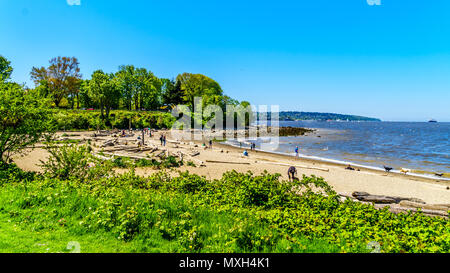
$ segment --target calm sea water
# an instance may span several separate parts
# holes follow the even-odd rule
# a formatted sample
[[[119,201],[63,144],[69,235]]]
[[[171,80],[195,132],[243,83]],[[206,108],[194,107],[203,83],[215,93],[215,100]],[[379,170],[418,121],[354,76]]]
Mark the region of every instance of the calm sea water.
[[[450,173],[450,123],[386,122],[328,122],[306,121],[288,121],[280,122],[280,126],[304,127],[317,129],[316,133],[301,137],[281,137],[279,147],[274,146],[273,152],[293,154],[295,146],[299,146],[301,155],[325,158],[362,165],[381,168],[386,165],[399,169],[403,168],[443,173]]]

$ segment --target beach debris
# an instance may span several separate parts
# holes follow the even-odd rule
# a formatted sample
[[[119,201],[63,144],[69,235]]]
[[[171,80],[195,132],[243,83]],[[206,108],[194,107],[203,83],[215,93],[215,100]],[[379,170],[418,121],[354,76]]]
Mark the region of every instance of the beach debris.
[[[203,161],[200,160],[192,157],[192,156],[185,153],[181,151],[178,151],[178,153],[179,153],[184,157],[189,157],[191,161],[193,161],[197,163],[198,165],[196,166],[201,167],[206,167],[206,166]]]
[[[386,172],[389,172],[393,170],[394,168],[386,166],[383,166]]]
[[[164,157],[168,151],[167,150],[163,150],[158,154],[157,153],[156,157],[160,157],[160,159],[163,155]]]
[[[420,208],[417,208],[403,207],[398,204],[383,205],[381,204],[376,204],[373,206],[377,209],[381,209],[387,206],[389,211],[395,214],[407,213],[410,212],[418,212]],[[424,215],[430,217],[439,217],[448,218],[448,214],[447,212],[438,210],[420,209],[420,212]]]
[[[372,195],[366,192],[353,192],[352,195],[355,198],[360,201],[367,202],[369,202],[377,204],[398,204],[402,201],[409,201],[417,203],[425,204],[426,203],[422,200],[417,198],[411,198],[397,197],[378,195]]]
[[[250,163],[248,162],[239,162],[223,161],[207,160],[205,161],[208,163],[215,163],[230,164],[248,165],[250,165]]]
[[[371,195],[367,193],[356,192],[352,194],[357,200],[365,202],[369,202],[379,204],[393,204],[398,202],[395,199],[385,196]]]
[[[101,147],[108,147],[115,146],[115,141],[113,140],[109,140],[105,142],[104,142]]]
[[[450,209],[450,204],[442,205],[437,205],[418,203],[405,200],[404,200],[400,202],[399,205],[403,207],[414,208],[426,209],[430,210],[445,211],[449,211]]]
[[[114,157],[124,157],[136,160],[143,159],[148,159],[148,157],[135,155],[122,154],[114,153],[107,153],[105,152],[102,154],[107,155]],[[97,155],[96,155],[97,157],[99,156]]]
[[[193,157],[200,155],[200,152],[196,151],[192,153],[191,152],[190,156]]]

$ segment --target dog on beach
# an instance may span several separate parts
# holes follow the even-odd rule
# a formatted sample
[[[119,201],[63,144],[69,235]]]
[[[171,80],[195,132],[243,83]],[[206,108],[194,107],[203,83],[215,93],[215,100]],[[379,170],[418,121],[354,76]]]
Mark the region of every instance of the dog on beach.
[[[384,166],[385,171],[388,172],[392,171],[394,168],[390,167]]]
[[[406,169],[402,168],[400,171],[404,174],[406,175],[406,174],[411,172],[411,170],[410,169]]]

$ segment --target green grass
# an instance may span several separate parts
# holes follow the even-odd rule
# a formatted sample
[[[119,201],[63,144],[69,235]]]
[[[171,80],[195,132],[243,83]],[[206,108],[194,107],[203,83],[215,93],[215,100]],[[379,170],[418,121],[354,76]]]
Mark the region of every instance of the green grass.
[[[258,251],[244,247],[246,240],[255,234],[260,234],[269,238],[273,236],[273,232],[267,224],[260,224],[249,212],[219,212],[209,209],[194,207],[191,201],[183,196],[168,196],[164,194],[152,193],[149,199],[153,201],[153,209],[145,212],[155,221],[146,230],[142,230],[134,238],[126,240],[116,237],[117,233],[96,228],[92,230],[80,224],[88,212],[82,209],[85,205],[96,207],[95,201],[87,196],[81,196],[75,192],[68,193],[64,198],[67,202],[62,208],[59,202],[52,203],[48,197],[53,196],[63,188],[57,186],[52,190],[44,189],[45,201],[38,206],[32,205],[26,201],[16,199],[31,189],[9,185],[4,188],[1,195],[1,204],[10,203],[10,206],[3,205],[0,215],[0,252],[7,253],[68,253],[72,250],[68,246],[69,242],[79,242],[81,253],[143,253],[209,252],[207,253],[238,252],[339,252],[339,248],[324,241],[301,239],[294,245],[289,240],[279,240],[274,246],[262,248]],[[195,237],[194,232],[185,232],[197,229],[200,238]],[[240,234],[235,238],[232,233]],[[194,237],[192,241],[190,236]]]
[[[315,177],[305,177],[300,181],[290,183],[279,180],[280,176],[266,173],[258,176],[233,172],[225,173],[222,179],[211,181],[199,176],[183,173],[176,177],[170,177],[166,172],[160,172],[147,178],[139,177],[132,171],[122,175],[109,175],[91,180],[71,178],[64,180],[24,172],[12,166],[0,166],[0,220],[1,235],[0,252],[67,252],[67,243],[73,241],[79,242],[83,252],[216,253],[302,253],[367,252],[367,243],[378,242],[383,252],[450,252],[450,223],[448,219],[427,217],[420,213],[392,214],[387,209],[377,210],[372,206],[349,201],[340,202],[334,191],[323,179]],[[292,188],[304,190],[302,194],[294,194]],[[320,194],[312,189],[322,189]]]
[[[3,213],[0,216],[0,247],[0,253],[70,253],[77,250],[69,244],[74,241],[79,243],[81,253],[131,253],[136,251],[136,246],[132,243],[124,242],[117,239],[106,233],[98,233],[79,235],[72,234],[66,227],[57,227],[54,229],[48,229],[36,231],[26,226],[13,222],[7,214]]]

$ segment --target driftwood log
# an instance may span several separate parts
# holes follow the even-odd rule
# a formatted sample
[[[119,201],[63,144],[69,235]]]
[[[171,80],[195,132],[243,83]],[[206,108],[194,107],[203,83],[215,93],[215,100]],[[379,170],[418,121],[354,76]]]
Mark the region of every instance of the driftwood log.
[[[394,204],[389,206],[389,211],[396,214],[412,212],[418,212],[418,209],[416,208],[412,208],[402,207],[398,205]],[[448,218],[448,213],[444,211],[434,210],[425,209],[421,209],[421,211],[424,215],[432,217],[436,217],[436,216]]]
[[[413,208],[431,210],[442,211],[446,212],[450,210],[450,205],[439,205],[423,204],[404,200],[399,203],[401,207]]]
[[[368,202],[379,204],[397,204],[401,202],[402,201],[409,201],[417,203],[425,204],[426,203],[422,200],[415,198],[391,197],[393,196],[372,195],[368,193],[364,192],[355,192],[351,195],[359,201]]]
[[[400,201],[400,203],[390,203],[392,204],[382,203],[366,202],[355,198],[354,196],[347,193],[339,193],[342,203],[347,199],[366,204],[371,204],[377,209],[382,209],[387,207],[390,212],[397,214],[410,212],[418,212],[420,208],[420,210],[424,215],[432,217],[448,217],[448,212],[450,209],[450,204],[427,205],[423,201],[419,203],[406,200]],[[417,201],[421,199],[410,198]],[[361,193],[366,197],[371,195],[364,195],[365,193]],[[390,198],[394,200],[396,198]]]
[[[246,165],[250,165],[250,163],[246,162],[235,162],[223,161],[207,160],[205,161],[208,163],[215,163],[230,164]]]
[[[108,155],[115,157],[125,157],[136,160],[143,159],[149,159],[149,158],[144,156],[130,155],[123,154],[111,153],[106,153],[106,152],[103,154]]]

